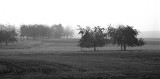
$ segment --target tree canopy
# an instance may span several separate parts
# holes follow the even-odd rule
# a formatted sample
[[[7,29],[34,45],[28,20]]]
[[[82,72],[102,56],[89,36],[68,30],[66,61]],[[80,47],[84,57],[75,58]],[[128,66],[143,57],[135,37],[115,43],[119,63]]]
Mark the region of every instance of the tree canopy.
[[[74,32],[73,29],[72,29],[68,26],[67,25],[64,29],[64,32],[63,37],[67,38],[72,37],[73,37]]]
[[[137,29],[133,29],[133,27],[128,25],[124,26],[125,25],[119,25],[118,28],[110,27],[112,26],[108,27],[108,34],[110,37],[110,39],[113,44],[118,44],[116,45],[121,46],[121,50],[126,50],[126,47],[128,47],[141,46],[145,44],[142,38],[138,39],[137,37],[138,33]]]
[[[78,30],[80,30],[79,34],[82,34],[82,36],[79,42],[79,46],[83,48],[84,47],[85,47],[89,48],[94,47],[94,51],[96,51],[96,47],[101,47],[105,45],[105,36],[103,32],[104,30],[105,29],[100,27],[100,26],[96,26],[98,27],[95,27],[92,29],[88,27],[84,28],[79,27],[81,28]]]
[[[14,42],[18,40],[16,38],[17,34],[13,25],[5,25],[1,24],[0,27],[0,43],[4,42],[4,44],[5,42],[7,46],[8,44],[8,42]]]
[[[72,29],[69,27],[64,28],[62,25],[62,24],[55,25],[57,24],[55,24],[50,27],[48,25],[38,24],[31,24],[27,25],[21,25],[20,29],[21,33],[20,31],[21,35],[22,38],[27,37],[27,39],[30,37],[35,39],[38,38],[52,38],[50,37],[54,38],[58,38],[59,39],[63,37],[66,38],[72,37],[74,33]]]
[[[137,36],[139,32],[138,33],[137,29],[133,29],[133,26],[125,25],[119,25],[117,26],[119,27],[115,28],[110,25],[109,26],[107,29],[101,28],[100,26],[94,27],[92,30],[90,27],[82,28],[78,25],[79,27],[79,35],[80,33],[82,37],[81,38],[78,45],[82,48],[84,47],[89,48],[94,47],[94,52],[96,49],[96,47],[101,47],[109,43],[115,45],[117,45],[121,47],[121,50],[126,50],[126,47],[128,47],[141,46],[145,44],[143,39],[142,38],[138,38]]]

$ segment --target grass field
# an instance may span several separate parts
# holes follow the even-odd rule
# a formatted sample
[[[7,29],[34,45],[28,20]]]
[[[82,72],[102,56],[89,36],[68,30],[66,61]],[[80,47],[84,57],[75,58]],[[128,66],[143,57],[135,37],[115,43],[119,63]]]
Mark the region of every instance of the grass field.
[[[63,53],[69,51],[81,51],[81,48],[77,46],[78,39],[60,39],[62,40],[57,39],[53,40],[49,39],[44,39],[42,40],[19,40],[19,42],[13,43],[12,45],[12,43],[7,46],[3,45],[0,46],[0,53],[1,55],[12,54],[25,54],[42,53],[56,53],[55,51],[59,51],[58,53]],[[147,51],[154,50],[160,50],[160,40],[156,39],[156,41],[153,39],[153,41],[151,41],[152,39],[147,39],[146,42],[147,44],[141,47],[129,47],[126,49],[131,50],[149,50]],[[103,47],[98,47],[97,50],[120,50],[120,47],[115,46],[111,45],[107,45]],[[83,48],[82,51],[93,51],[93,48]]]
[[[102,48],[96,48],[99,50],[95,52],[93,52],[93,48],[85,49],[81,50],[78,46],[77,48],[77,43],[75,39],[69,40],[48,40],[44,39],[46,40],[21,40],[17,43],[11,44],[8,46],[1,45],[0,52],[0,79],[160,79],[160,45],[156,44],[151,44],[149,43],[144,46],[140,47],[128,48],[128,51],[120,51],[120,47],[109,45]]]

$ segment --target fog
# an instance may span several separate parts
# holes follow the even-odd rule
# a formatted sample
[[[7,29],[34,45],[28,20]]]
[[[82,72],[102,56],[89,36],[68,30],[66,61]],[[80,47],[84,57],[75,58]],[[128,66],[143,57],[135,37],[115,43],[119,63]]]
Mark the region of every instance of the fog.
[[[160,11],[159,6],[160,8],[160,4],[159,0],[66,0],[37,0],[8,0],[1,0],[0,3],[1,3],[0,8],[0,23],[5,24],[13,24],[17,26],[15,27],[18,27],[22,24],[46,24],[50,25],[57,24],[61,24],[65,26],[71,26],[76,29],[77,25],[85,26],[96,26],[98,25],[106,27],[109,24],[116,24],[114,25],[121,24],[130,25],[141,31],[160,31]]]

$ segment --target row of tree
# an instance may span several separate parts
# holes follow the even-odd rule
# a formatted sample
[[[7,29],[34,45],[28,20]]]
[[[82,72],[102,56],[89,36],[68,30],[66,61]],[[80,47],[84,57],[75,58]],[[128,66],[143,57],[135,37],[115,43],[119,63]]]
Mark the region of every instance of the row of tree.
[[[142,38],[137,38],[137,36],[139,32],[131,26],[127,25],[118,25],[115,29],[113,26],[109,25],[110,26],[106,29],[99,26],[92,28],[89,27],[83,28],[79,26],[79,34],[81,34],[81,38],[79,42],[79,46],[82,48],[87,47],[87,48],[94,47],[94,51],[96,51],[96,47],[102,47],[106,45],[106,44],[110,44],[117,45],[121,47],[121,50],[126,50],[126,46],[127,47],[141,46],[145,44]],[[20,29],[20,33],[21,37],[34,38],[34,39],[38,37],[48,38],[52,37],[56,38],[60,38],[65,37],[65,38],[72,37],[73,35],[73,30],[69,27],[64,28],[61,24],[55,25],[53,25],[50,27],[46,25],[35,24],[33,25],[21,25]],[[6,25],[0,24],[0,43],[6,43],[7,46],[8,42],[13,42],[17,41],[16,36],[17,38],[17,34],[13,25]]]
[[[16,38],[17,34],[13,25],[6,25],[0,24],[0,43],[6,43],[4,44],[8,45],[8,42],[14,42],[18,40]]]
[[[50,28],[48,25],[36,24],[30,24],[28,25],[21,25],[20,29],[20,33],[21,35],[20,36],[24,38],[27,37],[27,39],[31,38],[35,38],[34,39],[38,37],[41,38],[52,38],[50,37],[55,38],[59,38],[57,39],[62,38],[66,38],[73,37],[74,32],[73,31],[69,26],[68,26],[64,28],[61,24],[56,25],[52,25]]]
[[[135,29],[133,29],[133,27],[128,25],[124,26],[126,25],[118,25],[118,27],[116,28],[112,27],[114,26],[109,25],[108,29],[102,28],[99,26],[97,26],[92,29],[89,27],[83,28],[79,26],[79,34],[81,34],[81,38],[79,42],[79,46],[82,48],[87,47],[85,48],[89,48],[93,47],[94,49],[94,51],[96,51],[96,47],[102,47],[107,44],[111,44],[120,46],[121,48],[121,50],[126,50],[126,47],[128,47],[141,46],[145,44],[142,38],[137,38],[137,36],[139,32]]]

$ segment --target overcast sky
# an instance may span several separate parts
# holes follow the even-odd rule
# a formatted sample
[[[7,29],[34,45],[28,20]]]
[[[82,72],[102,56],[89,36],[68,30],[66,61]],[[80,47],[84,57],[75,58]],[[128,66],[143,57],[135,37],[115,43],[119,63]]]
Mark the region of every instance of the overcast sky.
[[[135,28],[140,30],[141,31],[160,31],[160,0],[0,0],[0,23],[5,24],[16,24],[14,25],[18,26],[21,24],[33,24],[37,23],[44,24],[52,25],[53,24],[57,24],[61,23],[62,25],[67,26],[78,27],[75,25],[90,26],[97,25],[106,26],[107,28],[107,24],[125,24],[134,26]]]

